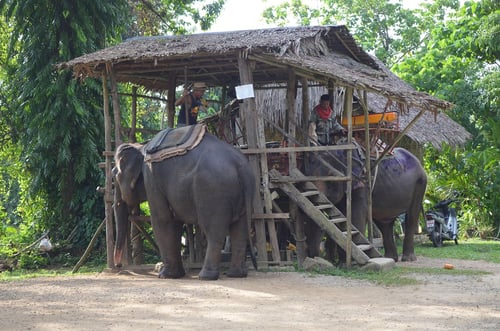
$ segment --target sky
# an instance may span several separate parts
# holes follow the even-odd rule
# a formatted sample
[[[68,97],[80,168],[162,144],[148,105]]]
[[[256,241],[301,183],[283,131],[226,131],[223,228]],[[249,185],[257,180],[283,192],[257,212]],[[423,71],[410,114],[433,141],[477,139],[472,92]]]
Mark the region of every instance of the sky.
[[[226,0],[223,11],[215,23],[209,31],[211,32],[230,31],[277,27],[277,25],[273,24],[266,24],[262,16],[263,9],[280,4],[287,0]],[[403,3],[405,7],[414,8],[424,0],[404,0]],[[309,0],[305,2],[310,6],[315,7],[319,7],[321,0]]]

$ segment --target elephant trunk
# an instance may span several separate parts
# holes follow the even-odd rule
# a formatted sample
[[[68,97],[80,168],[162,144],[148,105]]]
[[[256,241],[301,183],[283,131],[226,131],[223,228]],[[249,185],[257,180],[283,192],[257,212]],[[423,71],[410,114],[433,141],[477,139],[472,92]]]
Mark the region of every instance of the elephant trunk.
[[[129,208],[127,204],[123,201],[119,199],[116,199],[116,195],[115,197],[114,212],[115,216],[116,230],[116,238],[114,252],[114,261],[115,267],[122,267],[122,258],[124,246],[126,245],[126,240],[129,230]]]
[[[120,268],[122,267],[122,263],[121,262],[123,253],[123,249],[122,248],[118,249],[115,244],[114,255],[114,261],[115,267]]]

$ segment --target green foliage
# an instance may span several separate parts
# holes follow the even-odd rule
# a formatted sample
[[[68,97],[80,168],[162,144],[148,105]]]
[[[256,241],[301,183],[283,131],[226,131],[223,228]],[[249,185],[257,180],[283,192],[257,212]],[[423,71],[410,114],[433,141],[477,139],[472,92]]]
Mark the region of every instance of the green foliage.
[[[500,108],[500,73],[499,69],[500,41],[500,2],[493,0],[472,1],[442,0],[421,3],[420,8],[406,9],[400,1],[321,0],[319,8],[312,8],[300,0],[292,0],[278,6],[266,9],[263,15],[266,19],[283,25],[293,18],[303,25],[308,25],[315,21],[324,24],[345,23],[364,49],[372,52],[402,78],[417,89],[454,103],[455,107],[447,114],[473,134],[473,139],[465,150],[444,147],[442,152],[428,151],[426,165],[430,177],[428,193],[433,199],[442,199],[449,191],[458,190],[463,200],[461,206],[464,222],[462,230],[472,229],[474,234],[479,234],[484,229],[490,230],[490,235],[500,227],[500,201],[495,192],[499,192]]]
[[[36,253],[29,253],[27,254],[22,254],[19,259],[18,263],[18,267],[22,269],[30,270],[34,270],[39,269],[48,265],[48,260],[47,256]]]
[[[422,12],[405,8],[401,1],[377,0],[322,0],[317,8],[313,8],[301,0],[292,0],[277,6],[267,8],[262,15],[268,23],[272,22],[283,26],[292,19],[301,25],[320,24],[324,25],[337,24],[345,24],[356,39],[365,50],[372,52],[383,62],[390,66],[395,63],[418,47],[423,39],[430,20],[422,17]],[[444,6],[455,6],[459,1],[435,1],[440,4],[437,8],[444,8]]]
[[[441,151],[428,150],[425,163],[429,176],[428,194],[433,195],[440,199],[447,195],[443,191],[457,190],[461,197],[461,206],[462,234],[494,236],[494,230],[500,227],[500,199],[496,193],[500,188],[500,125],[499,91],[500,79],[498,67],[498,47],[495,43],[498,36],[486,37],[482,31],[488,28],[492,20],[497,20],[499,11],[498,4],[494,8],[492,2],[487,1],[475,2],[467,2],[457,11],[449,15],[446,21],[441,24],[435,24],[429,35],[429,39],[410,57],[393,67],[401,77],[417,88],[453,102],[455,106],[448,114],[473,134],[473,139],[465,149],[454,149],[444,146]],[[483,47],[491,43],[492,47]]]
[[[500,198],[497,193],[500,189],[500,159],[497,151],[493,150],[478,152],[470,152],[460,149],[454,149],[444,145],[442,150],[438,151],[427,147],[424,165],[429,176],[427,194],[427,198],[434,203],[452,196],[455,191],[459,193],[458,199],[460,210],[459,216],[460,222],[460,237],[483,235],[492,237],[494,228],[499,226],[498,221],[500,217]],[[489,153],[497,155],[484,155]],[[484,235],[484,231],[490,232]]]
[[[12,168],[2,168],[2,172],[8,174],[11,184],[6,192],[2,192],[2,199],[8,198],[14,203],[7,205],[10,218],[3,222],[10,228],[16,228],[18,238],[11,232],[9,238],[0,238],[2,242],[13,240],[17,249],[31,242],[45,230],[51,230],[52,239],[58,242],[66,240],[72,232],[77,234],[72,237],[74,244],[83,246],[90,231],[103,217],[102,197],[95,194],[95,187],[103,182],[103,177],[98,165],[103,148],[100,85],[90,80],[84,83],[77,82],[69,72],[58,72],[54,70],[54,64],[103,47],[107,38],[101,31],[120,33],[125,5],[125,1],[116,1],[112,3],[60,1],[0,1],[0,7],[6,14],[5,18],[11,21],[12,32],[10,39],[8,55],[15,70],[6,70],[6,93],[2,111],[11,127],[9,144],[2,146],[2,153],[8,153]],[[107,34],[111,38],[117,35]],[[17,154],[10,154],[12,149]],[[25,259],[28,255],[19,257]]]
[[[420,244],[415,246],[415,252],[417,256],[423,256],[431,258],[470,260],[482,260],[495,263],[500,263],[500,254],[497,253],[500,251],[500,241],[496,240],[484,240],[477,238],[460,240],[458,246],[452,241],[444,241],[442,247],[436,248],[429,242]]]
[[[131,17],[128,28],[126,37],[141,36],[149,36],[160,35],[169,33],[180,34],[192,33],[198,27],[204,31],[209,29],[219,15],[226,0],[128,0]]]
[[[179,1],[153,0],[83,1],[63,0],[0,0],[1,21],[0,74],[0,128],[2,135],[0,175],[4,184],[0,190],[0,257],[12,256],[36,240],[43,231],[50,230],[51,241],[77,254],[85,247],[104,216],[103,199],[96,191],[96,187],[104,183],[103,171],[98,166],[104,149],[101,83],[90,79],[84,82],[76,81],[69,71],[58,72],[53,65],[120,41],[122,37],[148,35],[162,33],[181,33],[190,31],[198,24],[202,30],[208,29],[220,12],[225,0],[205,1],[201,0]],[[163,122],[162,104],[152,100],[141,100],[139,106],[139,119],[144,127],[161,129]],[[22,264],[38,266],[42,263],[27,250],[18,257]]]

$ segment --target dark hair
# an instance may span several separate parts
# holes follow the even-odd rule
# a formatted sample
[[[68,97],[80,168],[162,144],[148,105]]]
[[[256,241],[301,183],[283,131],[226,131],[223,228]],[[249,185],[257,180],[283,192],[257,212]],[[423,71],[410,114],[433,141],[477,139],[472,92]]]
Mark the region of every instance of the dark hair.
[[[329,101],[330,99],[330,98],[329,94],[323,94],[322,96],[321,94],[320,101]]]

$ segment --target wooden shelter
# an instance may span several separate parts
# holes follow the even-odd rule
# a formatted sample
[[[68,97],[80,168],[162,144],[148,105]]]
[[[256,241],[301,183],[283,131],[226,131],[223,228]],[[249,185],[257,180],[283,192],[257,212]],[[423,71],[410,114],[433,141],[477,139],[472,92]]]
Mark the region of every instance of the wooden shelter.
[[[254,202],[254,213],[258,258],[261,263],[280,263],[281,259],[275,232],[275,222],[282,218],[292,218],[298,238],[302,235],[301,222],[296,220],[296,208],[300,208],[325,229],[326,233],[345,248],[349,264],[352,256],[360,265],[378,254],[365,238],[353,238],[350,223],[350,208],[351,152],[354,147],[349,133],[347,145],[311,147],[304,132],[312,102],[311,92],[314,87],[321,87],[335,97],[335,110],[347,119],[347,127],[352,134],[352,107],[354,94],[361,101],[364,114],[368,119],[368,97],[374,95],[404,112],[414,108],[417,112],[394,141],[398,142],[426,112],[436,114],[451,107],[450,103],[415,90],[390,73],[381,63],[359,47],[345,26],[316,26],[308,27],[279,28],[172,36],[134,38],[108,48],[79,57],[59,65],[60,69],[71,69],[77,79],[95,78],[102,79],[103,85],[106,150],[104,154],[106,177],[105,193],[108,249],[108,264],[112,266],[113,229],[112,194],[112,166],[114,149],[123,140],[118,84],[127,83],[154,91],[166,92],[169,125],[173,126],[175,113],[175,90],[181,85],[196,81],[203,81],[211,87],[219,87],[226,90],[242,85],[251,85],[256,95],[265,91],[281,91],[282,118],[272,118],[273,99],[244,98],[239,105],[239,112],[247,147],[244,151],[248,156],[259,180],[255,184],[258,189]],[[304,177],[297,168],[297,153],[346,148],[348,155],[347,171],[323,180],[343,180],[347,182],[348,213],[342,216],[329,201],[315,190],[305,191],[313,178]],[[288,153],[288,170],[286,176],[268,168],[268,153]],[[266,148],[266,128],[272,125],[289,143],[288,147]],[[294,205],[284,212],[273,203],[274,192],[277,188],[286,194]],[[297,249],[300,263],[304,256],[304,246],[298,240]],[[266,235],[272,248],[269,258],[266,246]],[[366,125],[366,140],[369,136],[369,129]]]

